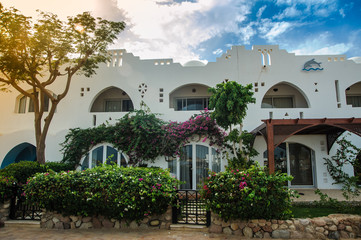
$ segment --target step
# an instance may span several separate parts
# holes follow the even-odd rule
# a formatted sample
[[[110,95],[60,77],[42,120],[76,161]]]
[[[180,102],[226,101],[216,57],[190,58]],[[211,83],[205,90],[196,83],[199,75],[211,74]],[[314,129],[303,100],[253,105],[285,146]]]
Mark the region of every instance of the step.
[[[40,221],[26,220],[6,220],[5,222],[4,220],[5,226],[6,227],[15,227],[35,228],[40,228]]]
[[[200,225],[182,224],[173,224],[171,225],[170,226],[170,230],[177,231],[187,231],[204,232],[208,232],[208,227],[204,225]]]

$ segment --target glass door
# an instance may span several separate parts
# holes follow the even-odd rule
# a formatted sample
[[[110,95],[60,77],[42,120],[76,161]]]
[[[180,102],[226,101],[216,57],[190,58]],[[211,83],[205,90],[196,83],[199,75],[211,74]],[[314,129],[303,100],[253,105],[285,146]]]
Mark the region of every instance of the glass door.
[[[186,182],[183,184],[181,184],[180,189],[193,189],[193,175],[192,171],[193,169],[192,167],[193,163],[192,145],[189,145],[184,147],[180,158],[180,178],[179,176],[180,181]]]

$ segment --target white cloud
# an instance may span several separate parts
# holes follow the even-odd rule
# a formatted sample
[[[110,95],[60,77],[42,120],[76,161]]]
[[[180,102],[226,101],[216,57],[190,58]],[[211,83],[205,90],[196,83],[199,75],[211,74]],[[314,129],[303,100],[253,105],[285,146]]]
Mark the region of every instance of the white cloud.
[[[294,4],[293,6],[287,7],[283,12],[278,15],[277,14],[274,18],[281,20],[285,18],[292,18],[297,17],[303,14],[302,13],[302,12],[298,10],[296,6]]]
[[[224,52],[223,51],[222,49],[218,49],[212,52],[214,55],[220,55]]]
[[[321,17],[327,17],[338,10],[338,1],[336,0],[277,0],[275,5],[282,6],[287,5],[294,8],[295,9],[290,9],[287,11],[295,11],[293,10],[301,11],[296,8],[300,6],[302,10],[302,14],[307,15],[311,15],[309,14],[315,15]]]
[[[259,25],[258,29],[263,37],[264,38],[271,42],[272,42],[280,35],[285,32],[292,27],[291,23],[283,21],[284,22],[273,22],[269,19],[263,19]]]
[[[267,6],[265,5],[260,8],[259,9],[257,12],[256,16],[258,17],[256,18],[260,18],[262,15]]]
[[[297,46],[294,50],[290,50],[290,52],[293,52],[298,55],[322,55],[339,54],[343,54],[352,48],[354,46],[350,43],[346,43],[330,44],[330,37],[328,33],[324,33],[315,38],[306,39],[305,42]]]

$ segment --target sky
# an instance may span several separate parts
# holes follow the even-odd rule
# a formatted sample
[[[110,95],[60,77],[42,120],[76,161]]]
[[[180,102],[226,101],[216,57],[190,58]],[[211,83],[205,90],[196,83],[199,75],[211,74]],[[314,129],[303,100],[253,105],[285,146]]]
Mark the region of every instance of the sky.
[[[61,19],[66,20],[66,16],[72,16],[89,10],[93,15],[115,21],[125,21],[126,29],[119,36],[115,43],[109,47],[113,49],[125,49],[142,59],[165,58],[173,58],[175,62],[185,63],[190,60],[201,60],[205,62],[213,62],[234,45],[245,45],[247,49],[251,49],[253,45],[279,45],[281,49],[301,55],[320,54],[346,54],[348,58],[361,56],[361,0],[355,0],[192,0],[30,0],[0,0],[4,7],[14,7],[27,16],[37,17],[37,9],[57,14]]]

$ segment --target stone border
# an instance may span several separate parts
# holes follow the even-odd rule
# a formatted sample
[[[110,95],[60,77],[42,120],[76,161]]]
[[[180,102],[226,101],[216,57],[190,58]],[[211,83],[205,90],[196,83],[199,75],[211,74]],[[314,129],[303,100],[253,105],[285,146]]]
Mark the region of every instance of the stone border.
[[[280,220],[273,220],[257,219],[246,221],[234,221],[224,222],[217,214],[212,213],[211,220],[211,225],[209,228],[209,232],[214,233],[222,233],[243,236],[247,238],[271,238],[294,239],[330,239],[349,238],[356,238],[361,237],[361,216],[357,215],[339,214],[332,214],[326,217],[300,219]]]
[[[9,219],[10,211],[10,200],[8,201],[6,201],[3,203],[0,202],[0,221],[5,221]]]
[[[138,223],[135,221],[128,223],[124,220],[121,221],[116,219],[109,219],[102,216],[86,216],[88,217],[80,216],[62,216],[62,214],[51,212],[42,211],[42,214],[40,226],[41,228],[54,229],[88,229],[92,228],[96,229],[103,228],[111,228],[123,230],[154,229],[169,229],[172,222],[172,210],[169,206],[165,214],[161,215],[152,216],[148,216]]]

